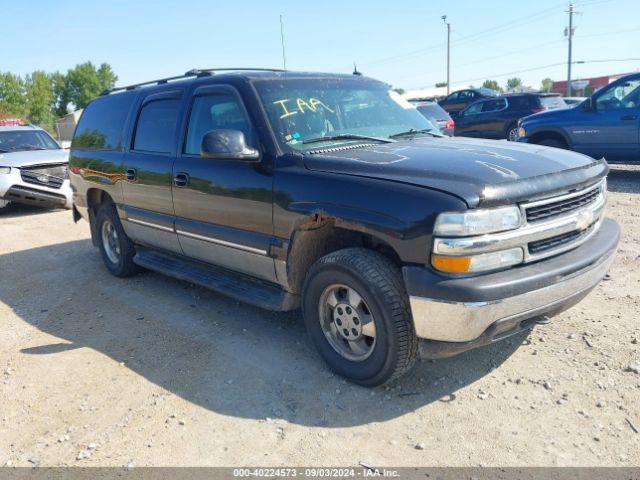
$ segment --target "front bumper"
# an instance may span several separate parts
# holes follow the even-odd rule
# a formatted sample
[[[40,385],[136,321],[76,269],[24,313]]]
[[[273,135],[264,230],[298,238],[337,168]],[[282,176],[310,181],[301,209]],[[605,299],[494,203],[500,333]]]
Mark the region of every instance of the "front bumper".
[[[590,239],[575,249],[552,258],[504,271],[473,277],[459,278],[447,277],[425,267],[403,267],[403,274],[410,301],[416,334],[419,338],[443,342],[473,342],[479,339],[494,325],[516,327],[522,322],[542,316],[550,317],[569,308],[582,299],[605,275],[613,261],[620,233],[617,223],[605,218],[600,228]]]
[[[0,199],[11,202],[44,207],[49,208],[63,208],[70,209],[72,206],[72,192],[69,179],[65,180],[60,188],[52,188],[23,181],[20,172],[19,168],[12,168],[9,174],[0,174]]]

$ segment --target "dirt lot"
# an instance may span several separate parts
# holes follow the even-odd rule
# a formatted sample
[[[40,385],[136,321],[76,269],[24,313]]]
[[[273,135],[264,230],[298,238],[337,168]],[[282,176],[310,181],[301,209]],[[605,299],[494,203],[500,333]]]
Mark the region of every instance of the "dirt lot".
[[[0,465],[298,465],[356,465],[361,461],[374,466],[445,465],[640,465],[640,346],[640,168],[615,168],[611,175],[608,214],[620,222],[624,234],[611,276],[580,304],[527,336],[447,360],[422,363],[392,388],[366,389],[346,383],[329,372],[311,347],[297,314],[271,314],[230,300],[200,288],[149,272],[124,281],[110,276],[90,243],[88,223],[73,224],[69,211],[47,212],[15,207],[0,216]]]

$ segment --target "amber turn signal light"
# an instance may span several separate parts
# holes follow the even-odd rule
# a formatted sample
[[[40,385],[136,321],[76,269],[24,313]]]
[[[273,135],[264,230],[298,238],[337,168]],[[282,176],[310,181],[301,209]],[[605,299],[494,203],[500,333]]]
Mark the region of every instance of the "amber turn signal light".
[[[437,269],[441,271],[453,273],[464,273],[468,272],[471,264],[471,257],[451,257],[436,255],[432,255],[432,265]]]

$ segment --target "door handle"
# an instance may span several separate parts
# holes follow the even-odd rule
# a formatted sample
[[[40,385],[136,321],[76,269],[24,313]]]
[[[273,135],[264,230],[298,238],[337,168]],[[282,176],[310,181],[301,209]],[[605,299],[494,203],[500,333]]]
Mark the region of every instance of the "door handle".
[[[133,181],[136,179],[137,175],[137,171],[135,168],[131,168],[126,170],[126,179],[129,181]]]
[[[177,187],[185,187],[188,185],[189,181],[189,176],[187,173],[179,172],[181,173],[176,173],[173,179],[174,185]]]
[[[621,120],[636,120],[638,118],[637,115],[626,115],[621,117]]]

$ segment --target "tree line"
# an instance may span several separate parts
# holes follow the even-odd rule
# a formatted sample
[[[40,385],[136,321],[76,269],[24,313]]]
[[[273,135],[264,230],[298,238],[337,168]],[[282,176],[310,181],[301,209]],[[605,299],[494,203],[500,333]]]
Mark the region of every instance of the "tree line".
[[[486,88],[492,89],[499,92],[510,91],[517,91],[525,88],[521,79],[517,77],[513,77],[508,79],[506,83],[504,90],[496,80],[485,80],[482,86]],[[553,80],[550,78],[546,78],[541,81],[540,90],[542,92],[551,92],[553,84]]]
[[[39,70],[24,76],[17,75],[9,72],[0,72],[0,118],[17,117],[52,130],[54,121],[72,111],[83,108],[95,97],[104,90],[114,86],[118,78],[108,63],[102,63],[97,67],[91,62],[85,62],[70,69],[65,73],[58,72],[50,73]]]

